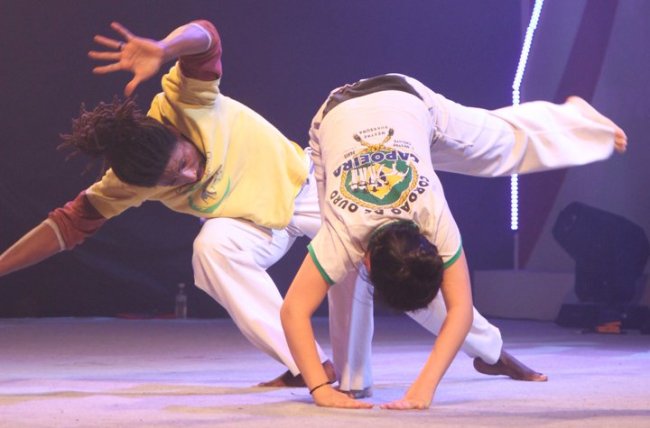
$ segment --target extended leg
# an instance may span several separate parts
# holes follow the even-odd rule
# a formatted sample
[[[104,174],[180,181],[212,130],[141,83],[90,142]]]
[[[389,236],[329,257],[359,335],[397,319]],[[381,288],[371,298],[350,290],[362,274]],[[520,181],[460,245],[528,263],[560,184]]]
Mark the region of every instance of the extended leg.
[[[527,102],[494,110],[463,106],[434,92],[415,79],[407,79],[423,97],[429,108],[435,129],[431,149],[434,168],[438,170],[480,176],[502,176],[516,173],[521,174],[587,164],[608,158],[616,148],[620,153],[625,150],[627,139],[623,131],[612,121],[604,116],[579,97],[570,97],[563,105],[542,101]]]
[[[485,319],[475,308],[473,323],[462,347],[463,352],[474,358],[474,366],[476,370],[484,374],[495,375],[504,375],[516,380],[537,381],[546,381],[547,377],[531,369],[513,357],[503,349],[503,343],[499,330]],[[425,310],[406,313],[412,318],[430,332],[437,335],[446,316],[446,309],[443,298],[439,294]]]

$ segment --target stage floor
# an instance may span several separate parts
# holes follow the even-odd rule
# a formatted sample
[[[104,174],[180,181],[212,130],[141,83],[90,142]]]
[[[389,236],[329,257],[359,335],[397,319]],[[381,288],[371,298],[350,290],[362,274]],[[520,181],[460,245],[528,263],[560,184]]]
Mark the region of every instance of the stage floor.
[[[532,367],[549,375],[547,383],[529,383],[482,375],[474,371],[470,357],[459,355],[439,387],[433,405],[426,411],[338,410],[319,408],[312,404],[308,392],[302,388],[261,388],[254,385],[279,375],[285,368],[251,346],[228,319],[210,320],[146,320],[53,318],[49,319],[0,319],[0,427],[256,427],[376,427],[517,427],[534,426],[557,427],[650,427],[650,336],[631,331],[623,335],[586,334],[545,322],[493,319],[501,329],[508,351]],[[400,397],[421,366],[431,346],[432,337],[406,317],[381,317],[376,320],[373,366],[375,379],[374,396],[367,401],[377,404]],[[316,332],[324,349],[329,349],[326,319],[316,319]]]

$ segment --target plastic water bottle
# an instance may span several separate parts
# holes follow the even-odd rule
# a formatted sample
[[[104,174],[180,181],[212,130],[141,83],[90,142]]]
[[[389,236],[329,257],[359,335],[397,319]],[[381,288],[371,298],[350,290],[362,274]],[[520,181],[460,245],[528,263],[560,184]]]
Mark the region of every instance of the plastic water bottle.
[[[185,290],[185,283],[178,283],[178,291],[175,298],[175,318],[180,319],[187,319],[187,296]]]

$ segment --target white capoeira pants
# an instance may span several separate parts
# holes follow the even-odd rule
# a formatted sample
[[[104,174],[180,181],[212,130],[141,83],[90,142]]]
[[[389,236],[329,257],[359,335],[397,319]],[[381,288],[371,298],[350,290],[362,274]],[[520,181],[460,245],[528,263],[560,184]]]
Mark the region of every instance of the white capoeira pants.
[[[478,176],[493,177],[536,172],[582,165],[607,159],[613,153],[615,129],[604,116],[591,107],[588,112],[570,103],[558,104],[542,101],[528,102],[495,110],[488,110],[460,105],[431,90],[420,82],[407,76],[403,76],[421,95],[430,112],[434,132],[431,149],[432,161],[435,170]]]
[[[289,226],[283,230],[271,230],[243,220],[224,218],[208,219],[194,242],[193,265],[196,285],[211,296],[226,309],[239,329],[252,344],[289,368],[294,375],[299,373],[286,342],[279,316],[282,300],[280,293],[266,270],[285,254],[299,235],[314,236],[320,226],[320,218],[315,181],[311,176],[296,199],[295,214]],[[346,390],[360,390],[372,386],[371,357],[371,344],[374,327],[373,320],[373,302],[368,283],[352,271],[343,282],[331,287],[328,296],[330,332],[334,364],[338,373],[340,388]],[[479,356],[489,362],[496,362],[502,345],[499,331],[475,311],[474,326],[466,340],[465,350],[472,356]],[[435,310],[417,313],[413,318],[434,334],[438,333],[446,314],[442,298],[435,298]],[[321,347],[317,347],[322,362],[328,359]]]
[[[613,152],[614,129],[593,118],[586,117],[572,105],[534,102],[492,111],[462,106],[446,99],[408,76],[407,81],[421,94],[430,111],[434,130],[432,137],[432,157],[435,169],[479,176],[494,176],[537,171],[583,164],[607,158]],[[282,297],[266,270],[285,254],[298,236],[314,237],[320,225],[320,217],[315,180],[311,176],[297,197],[294,215],[289,226],[282,230],[272,230],[238,219],[219,218],[207,220],[194,243],[193,265],[196,285],[211,296],[226,309],[238,327],[251,343],[287,367],[294,375],[299,373],[288,348],[279,317]],[[370,357],[373,328],[373,302],[366,283],[352,271],[344,282],[334,285],[328,294],[330,331],[334,363],[340,379],[339,385],[342,390],[360,390],[372,385]],[[474,309],[474,322],[462,348],[470,357],[479,357],[491,365],[498,360],[503,344],[499,331]],[[408,315],[435,335],[439,332],[446,315],[443,299],[439,294],[428,308]],[[328,358],[318,346],[321,362]]]
[[[297,237],[304,235],[313,237],[320,226],[320,216],[314,178],[310,178],[296,199],[296,210],[290,226],[283,230],[271,230],[243,220],[224,218],[209,219],[204,224],[194,243],[193,265],[196,285],[207,293],[226,309],[241,332],[252,344],[289,368],[294,375],[299,373],[286,342],[279,316],[282,300],[281,294],[266,270],[287,252]],[[356,272],[352,272],[343,282],[331,287],[328,296],[330,333],[334,364],[338,373],[340,388],[346,390],[361,390],[372,385],[371,356],[371,344],[374,327],[373,318],[373,300],[367,284]],[[499,331],[475,311],[473,328],[467,338],[465,350],[472,356],[479,356],[489,362],[497,361],[502,344]],[[421,311],[412,317],[434,334],[438,333],[447,312],[441,297],[434,299],[431,311]],[[328,359],[321,347],[317,347],[322,362]]]

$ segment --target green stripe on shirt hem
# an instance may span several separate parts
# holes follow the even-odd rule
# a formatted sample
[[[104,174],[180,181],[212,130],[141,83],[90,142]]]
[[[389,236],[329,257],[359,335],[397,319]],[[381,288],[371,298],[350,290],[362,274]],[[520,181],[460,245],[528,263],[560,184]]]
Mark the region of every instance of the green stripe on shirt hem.
[[[461,245],[455,255],[451,257],[448,261],[443,264],[443,269],[445,269],[452,265],[460,256],[462,253],[462,245]]]
[[[309,254],[322,277],[328,284],[329,286],[334,285],[334,282],[325,271],[318,261],[317,257],[310,243],[307,247],[308,249]]]

